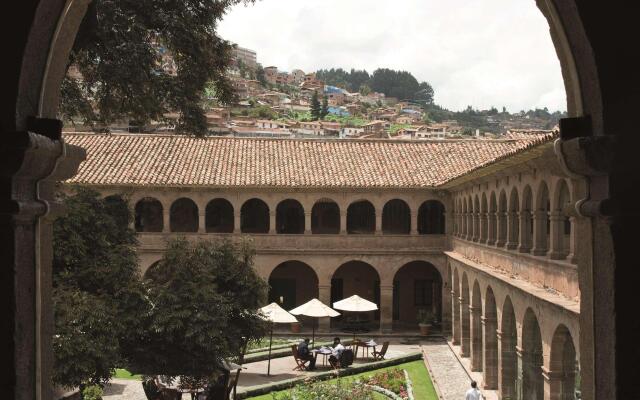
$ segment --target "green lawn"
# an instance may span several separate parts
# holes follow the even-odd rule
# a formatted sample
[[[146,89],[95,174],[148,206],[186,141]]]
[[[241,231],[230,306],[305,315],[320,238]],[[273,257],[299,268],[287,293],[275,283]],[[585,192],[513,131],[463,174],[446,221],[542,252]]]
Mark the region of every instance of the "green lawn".
[[[140,375],[133,375],[128,371],[125,369],[116,369],[115,373],[112,378],[128,379],[135,380],[142,380],[142,376]]]
[[[341,379],[350,380],[364,376],[370,376],[385,370],[398,368],[407,370],[412,381],[415,400],[437,400],[437,396],[432,382],[422,359],[411,362],[402,364],[350,376]],[[272,393],[269,393],[264,395],[249,398],[248,400],[273,400]],[[374,398],[383,400],[384,396],[374,394]],[[284,392],[280,391],[277,394]]]
[[[268,348],[269,344],[269,338],[263,338],[258,341],[250,342],[247,347],[247,351],[251,350],[264,348]],[[272,347],[285,344],[292,343],[292,339],[282,339],[274,338],[272,343]]]

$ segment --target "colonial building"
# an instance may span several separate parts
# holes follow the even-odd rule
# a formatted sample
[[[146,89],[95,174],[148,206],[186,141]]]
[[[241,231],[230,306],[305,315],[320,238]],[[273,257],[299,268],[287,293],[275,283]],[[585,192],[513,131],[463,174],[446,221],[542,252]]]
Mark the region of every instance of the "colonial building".
[[[139,233],[140,272],[144,273],[162,257],[167,239],[182,234],[193,240],[223,237],[235,240],[248,235],[256,247],[255,269],[270,283],[270,300],[280,302],[288,310],[316,296],[326,304],[356,294],[377,303],[381,309],[368,317],[383,332],[415,328],[418,309],[431,309],[463,357],[469,357],[474,370],[483,372],[485,388],[499,390],[503,398],[513,398],[519,391],[534,399],[565,399],[574,393],[579,361],[579,289],[577,273],[581,261],[580,238],[589,228],[573,209],[588,193],[585,181],[568,173],[554,149],[557,131],[513,132],[501,140],[426,140],[422,141],[245,139],[231,138],[195,138],[165,135],[129,135],[65,134],[66,142],[86,148],[87,156],[77,175],[65,183],[92,187],[107,196],[120,195],[127,199],[135,211],[135,228]],[[324,320],[320,328],[327,330],[342,322]]]

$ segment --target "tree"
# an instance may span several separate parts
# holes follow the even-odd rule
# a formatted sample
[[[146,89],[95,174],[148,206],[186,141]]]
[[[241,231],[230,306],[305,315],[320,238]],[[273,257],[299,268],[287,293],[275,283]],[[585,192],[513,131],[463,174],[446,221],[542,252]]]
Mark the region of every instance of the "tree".
[[[267,84],[266,76],[265,75],[264,68],[260,65],[259,64],[256,70],[256,79],[259,81],[262,86],[266,86]]]
[[[329,114],[328,107],[328,100],[327,95],[324,95],[323,97],[320,114],[320,118],[323,119]]]
[[[314,91],[311,100],[310,112],[313,120],[317,120],[321,118],[321,106],[318,96],[319,98],[317,91]]]
[[[359,93],[364,96],[366,96],[370,94],[371,92],[371,88],[366,84],[362,84],[359,88]]]
[[[433,104],[434,98],[434,91],[431,85],[427,82],[421,82],[418,87],[419,89],[414,96],[415,100],[423,102],[426,104]]]
[[[219,102],[229,103],[235,100],[234,88],[224,74],[231,61],[231,43],[220,38],[216,33],[217,23],[231,6],[242,2],[249,3],[254,0],[232,0],[202,1],[198,0],[170,1],[138,0],[95,0],[90,3],[70,54],[69,71],[62,85],[61,96],[61,114],[67,120],[79,118],[96,129],[107,129],[108,125],[119,119],[128,119],[144,125],[152,121],[163,121],[165,112],[176,111],[180,114],[175,128],[180,132],[199,135],[206,134],[207,126],[203,104],[204,89],[209,82],[214,82]]]
[[[113,369],[126,363],[128,356],[135,345],[135,338],[140,331],[139,313],[144,313],[146,305],[139,276],[135,248],[137,243],[135,233],[129,226],[132,216],[126,202],[120,197],[101,198],[97,192],[86,189],[77,189],[72,194],[63,196],[67,212],[55,221],[53,241],[53,299],[55,318],[53,345],[54,355],[54,383],[67,387],[76,387],[89,383],[103,383],[109,380]]]
[[[147,273],[148,278],[143,282],[153,307],[144,318],[144,334],[133,360],[132,370],[150,375],[182,376],[192,380],[205,379],[218,369],[223,359],[239,356],[246,342],[263,337],[266,332],[265,324],[256,311],[266,301],[267,285],[253,267],[253,250],[246,242],[234,246],[229,240],[189,242],[183,237],[169,242],[162,260]]]

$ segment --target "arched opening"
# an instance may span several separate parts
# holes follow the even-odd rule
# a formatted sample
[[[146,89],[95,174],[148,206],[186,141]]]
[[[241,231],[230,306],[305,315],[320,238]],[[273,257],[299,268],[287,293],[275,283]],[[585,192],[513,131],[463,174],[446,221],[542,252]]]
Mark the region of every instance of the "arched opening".
[[[569,213],[569,207],[571,203],[571,198],[567,183],[563,178],[558,184],[558,193],[556,206],[555,210],[559,221],[558,233],[557,234],[559,243],[558,248],[560,253],[559,258],[565,258],[571,253],[571,237],[572,225]]]
[[[210,201],[207,205],[205,211],[205,222],[206,232],[211,233],[232,233],[234,230],[234,210],[232,204],[225,199],[219,198]]]
[[[318,278],[314,270],[308,264],[298,261],[287,261],[278,265],[271,273],[268,280],[269,286],[269,303],[275,302],[286,310],[290,310],[314,298],[318,298]]]
[[[550,243],[550,208],[549,191],[546,183],[543,180],[540,184],[536,198],[535,225],[535,241],[533,255],[546,255],[549,249]]]
[[[543,400],[544,396],[544,382],[542,373],[543,359],[542,341],[539,324],[533,311],[530,308],[526,311],[523,323],[522,338],[522,400]]]
[[[341,265],[334,273],[331,280],[331,304],[351,296],[356,295],[375,303],[380,307],[380,278],[378,273],[374,267],[367,263],[360,261],[350,261]],[[334,321],[347,325],[351,324],[354,320],[358,320],[359,324],[373,328],[375,324],[374,321],[379,321],[380,316],[379,311],[352,313],[345,312],[341,317],[331,319],[333,324]]]
[[[514,310],[510,299],[508,296],[505,300],[502,311],[500,334],[501,357],[499,389],[503,399],[516,399],[516,395],[518,363],[516,351],[517,341],[517,334],[515,316]]]
[[[270,224],[269,207],[265,202],[259,199],[255,198],[246,201],[241,208],[241,233],[268,233],[270,228]]]
[[[518,192],[516,188],[514,187],[511,192],[509,200],[509,209],[508,218],[509,226],[508,241],[506,247],[509,249],[517,249],[519,242],[520,227],[519,218],[520,205]]]
[[[382,215],[382,230],[383,234],[409,234],[411,229],[411,213],[409,207],[404,200],[394,199],[389,201],[384,205]]]
[[[466,272],[463,272],[461,282],[460,303],[461,325],[461,355],[464,357],[470,357],[471,341],[470,312],[469,308],[470,304],[470,290]]]
[[[312,209],[311,222],[312,234],[338,234],[340,231],[340,210],[338,205],[334,201],[326,199],[328,200],[320,200],[314,204]]]
[[[129,226],[130,222],[129,217],[130,219],[129,205],[126,199],[122,196],[118,194],[107,196],[104,199],[106,209],[109,214],[113,217],[120,228],[125,229]]]
[[[303,206],[296,200],[290,198],[279,203],[276,208],[276,231],[280,234],[303,234],[305,229],[305,216]]]
[[[376,220],[375,209],[372,203],[366,200],[362,200],[350,204],[347,210],[347,232],[350,234],[371,234],[375,232],[376,226]]]
[[[488,207],[486,193],[482,193],[480,209],[480,237],[479,239],[481,243],[486,243],[488,240],[488,220],[489,222]]]
[[[480,204],[479,199],[477,193],[474,197],[473,206],[473,236],[472,240],[477,242],[478,240],[479,242],[480,234]]]
[[[552,339],[550,355],[550,374],[549,389],[550,393],[549,400],[573,400],[577,398],[576,393],[580,391],[579,382],[579,365],[572,335],[566,326],[561,324],[557,327]]]
[[[503,247],[506,245],[507,237],[507,229],[508,225],[507,216],[507,199],[505,191],[501,189],[499,197],[498,209],[497,222],[497,238],[496,247]]]
[[[198,208],[196,204],[193,200],[186,198],[181,198],[173,202],[170,209],[170,228],[171,232],[197,232],[199,223]]]
[[[526,185],[522,194],[522,205],[520,213],[520,239],[519,252],[528,253],[532,249],[533,228],[532,220],[533,198],[531,187]]]
[[[473,371],[482,371],[483,367],[483,353],[482,348],[483,344],[482,325],[481,317],[482,313],[482,306],[480,286],[477,280],[475,280],[473,285],[471,301],[471,367]]]
[[[460,280],[458,270],[454,268],[452,280],[453,284],[452,293],[452,306],[453,310],[452,315],[453,325],[452,323],[453,339],[453,344],[460,345],[461,337],[461,330],[460,307]]]
[[[149,279],[153,280],[158,281],[163,278],[158,275],[158,267],[160,263],[160,260],[151,264],[144,272],[142,276],[143,280],[149,280]]]
[[[485,346],[483,371],[484,377],[485,389],[494,390],[498,388],[498,373],[499,369],[498,362],[497,323],[497,310],[495,298],[492,288],[489,286],[486,291],[485,297],[484,316],[484,338]]]
[[[431,263],[424,261],[413,261],[402,266],[396,273],[393,280],[393,315],[394,327],[413,329],[417,328],[417,315],[420,309],[425,309],[432,312],[437,321],[442,321],[442,278],[438,270]]]
[[[471,240],[473,239],[474,227],[474,220],[473,222],[474,217],[472,200],[469,196],[466,201],[467,211],[466,217],[467,223],[467,227],[466,238],[467,240]]]
[[[459,201],[460,200],[456,199],[454,201],[454,210],[455,214],[454,219],[454,225],[453,227],[455,236],[459,236],[460,232],[460,224],[459,220],[460,220],[461,211]]]
[[[161,202],[154,198],[146,197],[137,202],[135,206],[135,228],[137,232],[163,232],[163,207]]]
[[[445,234],[445,207],[439,200],[427,200],[420,205],[418,212],[418,234]]]
[[[468,219],[467,221],[468,213],[467,204],[464,198],[462,199],[461,200],[461,207],[462,211],[461,218],[461,223],[462,227],[461,236],[462,238],[466,239],[468,235]]]
[[[497,207],[497,203],[496,196],[495,192],[491,192],[489,203],[488,228],[488,238],[487,245],[494,245],[497,240],[497,228],[498,222]]]

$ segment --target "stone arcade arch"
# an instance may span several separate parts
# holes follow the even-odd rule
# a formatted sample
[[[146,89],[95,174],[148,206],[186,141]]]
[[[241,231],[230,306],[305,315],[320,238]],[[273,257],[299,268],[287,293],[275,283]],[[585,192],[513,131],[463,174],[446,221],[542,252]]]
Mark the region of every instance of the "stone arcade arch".
[[[180,198],[173,202],[170,209],[170,228],[171,232],[197,232],[199,223],[198,207],[194,201],[188,198]]]
[[[445,207],[442,202],[435,200],[427,200],[420,205],[418,212],[418,234],[445,234]],[[467,222],[466,228],[468,231],[469,227]]]
[[[471,317],[471,367],[472,371],[482,371],[483,367],[483,344],[482,323],[481,319],[482,311],[482,304],[480,287],[478,281],[474,280],[472,291],[470,311]]]
[[[269,233],[270,223],[269,206],[263,201],[257,198],[253,198],[246,201],[241,208],[241,233]]]
[[[137,202],[135,206],[135,230],[138,232],[163,232],[163,207],[160,201],[151,197],[145,197]]]
[[[359,295],[359,296],[375,303],[380,307],[380,277],[376,269],[371,265],[362,261],[349,261],[337,268],[333,274],[331,280],[331,305],[335,302],[354,295]],[[358,313],[360,318],[364,317],[372,321],[377,321],[380,319],[379,310],[367,313]],[[347,313],[336,319],[334,317],[331,322],[338,321],[344,323],[354,316]]]
[[[308,264],[295,260],[282,262],[272,270],[269,276],[269,303],[273,302],[277,303],[286,310],[290,310],[314,298],[318,298],[318,277],[315,271]]]
[[[340,225],[340,209],[337,203],[329,199],[322,199],[317,201],[312,208],[311,221],[311,226],[312,234],[336,234],[340,233],[341,226]]]
[[[543,360],[543,354],[541,333],[537,318],[532,310],[529,307],[525,313],[522,330],[522,353],[521,390],[522,394],[521,398],[524,400],[543,400],[544,396],[544,385],[542,372]]]
[[[219,198],[211,200],[206,206],[205,215],[205,227],[207,233],[232,233],[234,230],[234,209],[232,204],[226,199]]]
[[[483,321],[484,350],[483,361],[484,384],[486,389],[494,390],[498,389],[499,359],[498,351],[497,328],[497,311],[495,297],[492,289],[489,285],[486,290]]]
[[[305,215],[303,206],[297,200],[291,199],[280,201],[276,208],[276,231],[280,234],[303,234],[305,230]]]
[[[347,232],[350,234],[373,234],[376,229],[376,214],[375,209],[372,203],[366,200],[360,200],[350,204],[347,210]]]
[[[382,230],[383,234],[409,234],[411,229],[411,214],[410,209],[406,202],[400,199],[394,199],[389,201],[384,205],[382,215]]]
[[[402,266],[395,274],[393,280],[393,317],[394,325],[400,328],[404,328],[415,329],[417,325],[416,318],[419,309],[426,309],[433,312],[434,316],[438,321],[442,321],[442,278],[437,268],[431,263],[424,261],[412,261]]]
[[[464,271],[462,274],[460,294],[460,304],[461,326],[461,355],[464,357],[470,357],[471,341],[470,308],[469,310],[470,302],[470,291],[467,274]]]
[[[548,385],[547,391],[549,400],[571,400],[575,399],[576,383],[576,378],[579,374],[579,369],[575,346],[570,332],[566,326],[561,324],[556,329],[552,337],[550,355],[550,370],[545,372]]]
[[[502,308],[500,330],[498,334],[500,354],[501,360],[500,364],[499,387],[500,392],[503,399],[516,399],[516,392],[518,372],[518,360],[516,352],[517,342],[517,333],[515,313],[510,299],[507,295]]]

